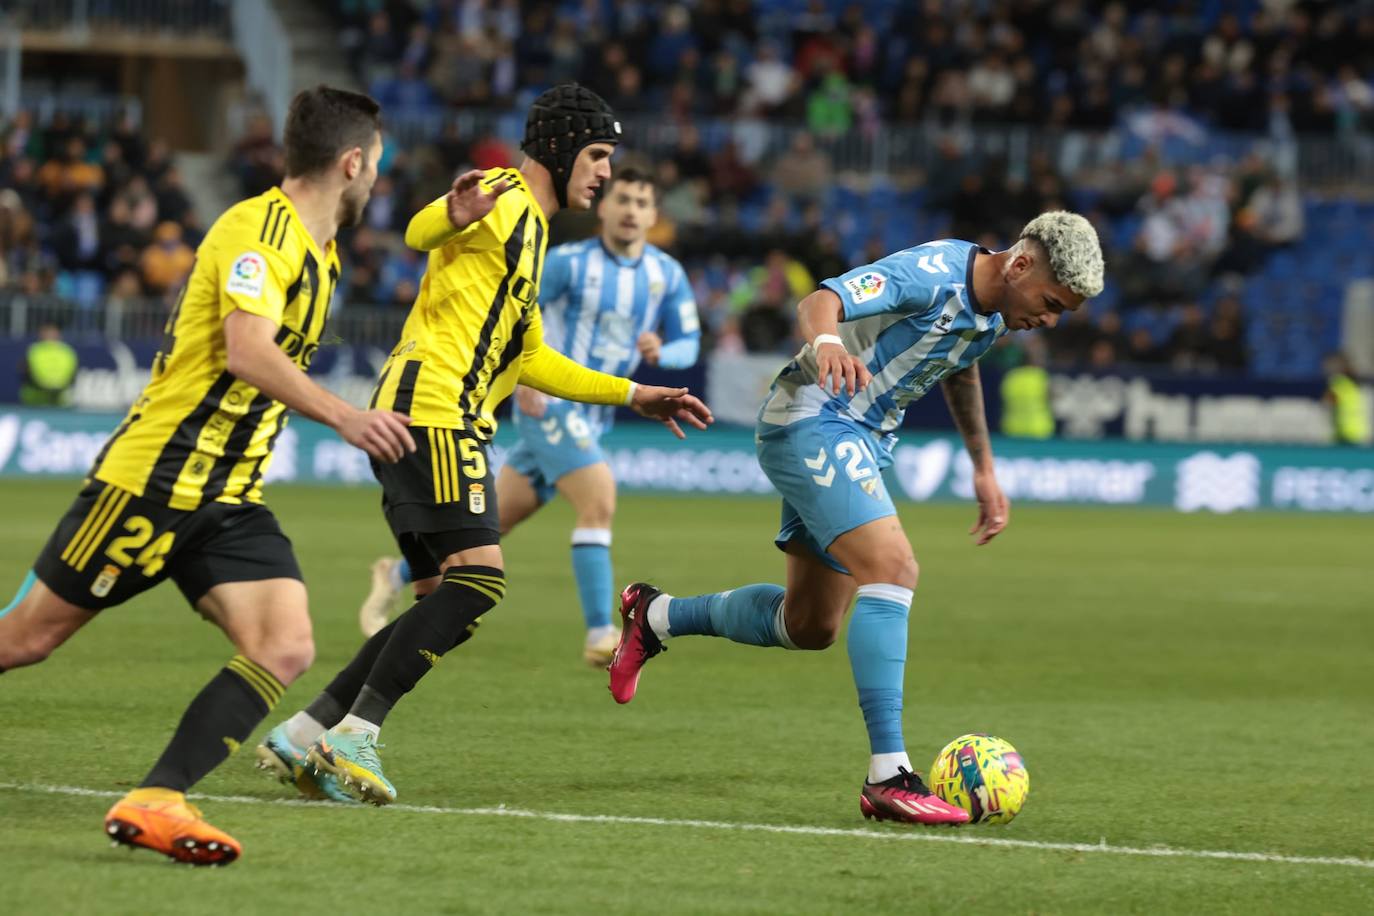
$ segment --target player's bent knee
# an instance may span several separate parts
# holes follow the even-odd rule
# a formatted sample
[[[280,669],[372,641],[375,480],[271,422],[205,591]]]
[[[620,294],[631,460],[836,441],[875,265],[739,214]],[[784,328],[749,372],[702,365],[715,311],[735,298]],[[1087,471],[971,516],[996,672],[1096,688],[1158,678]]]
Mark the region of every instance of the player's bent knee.
[[[59,643],[32,637],[16,641],[0,648],[0,669],[6,670],[38,664],[48,658]]]
[[[578,528],[607,529],[611,527],[614,516],[614,504],[609,504],[578,508],[576,524]]]
[[[874,559],[864,571],[865,575],[858,577],[860,584],[882,583],[894,585],[914,591],[917,586],[919,575],[919,565],[908,549],[904,552],[896,552]]]
[[[244,652],[248,657],[268,670],[285,685],[292,682],[308,670],[315,658],[315,647],[312,635],[307,631],[303,633],[273,635],[265,639],[257,646]]]
[[[790,624],[788,634],[793,644],[800,650],[817,651],[827,649],[837,641],[840,630],[839,622],[820,621],[806,623],[793,628]]]

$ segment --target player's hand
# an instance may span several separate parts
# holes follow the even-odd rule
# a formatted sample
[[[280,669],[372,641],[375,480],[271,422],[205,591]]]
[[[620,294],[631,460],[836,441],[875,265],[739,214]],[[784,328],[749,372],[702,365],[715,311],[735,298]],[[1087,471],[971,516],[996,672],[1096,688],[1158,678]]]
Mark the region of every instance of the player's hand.
[[[416,446],[407,428],[411,421],[407,415],[385,410],[354,410],[336,428],[343,439],[350,444],[361,449],[373,458],[390,463],[400,461],[407,452],[415,452]]]
[[[842,345],[824,342],[816,352],[818,367],[818,385],[828,393],[838,395],[845,390],[852,396],[863,389],[871,380],[871,374],[863,360],[848,353]]]
[[[488,190],[481,185],[484,174],[481,170],[472,170],[457,177],[445,198],[448,218],[455,229],[460,231],[490,213],[500,195],[509,190],[512,185],[503,178]]]
[[[521,412],[533,418],[541,418],[545,415],[547,408],[547,398],[545,394],[531,387],[520,385],[516,389],[516,399],[517,405]]]
[[[639,415],[662,422],[680,439],[687,438],[677,422],[682,421],[700,430],[705,430],[714,418],[708,407],[699,399],[689,394],[687,388],[670,388],[637,384],[630,407]]]
[[[658,366],[662,347],[662,340],[659,335],[651,331],[646,331],[641,334],[637,342],[637,347],[644,360],[651,366]]]
[[[974,472],[973,482],[975,495],[979,506],[979,515],[977,521],[968,533],[977,536],[976,545],[981,546],[987,544],[1008,525],[1010,511],[1009,502],[992,471]]]

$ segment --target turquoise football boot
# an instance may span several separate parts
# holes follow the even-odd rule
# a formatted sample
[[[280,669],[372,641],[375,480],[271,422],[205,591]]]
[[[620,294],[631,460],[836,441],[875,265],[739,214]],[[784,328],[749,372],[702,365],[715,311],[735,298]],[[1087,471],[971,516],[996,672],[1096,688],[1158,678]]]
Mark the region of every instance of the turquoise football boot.
[[[359,801],[379,805],[384,805],[396,800],[396,789],[384,775],[375,738],[369,731],[335,727],[328,730],[315,741],[307,753],[307,767],[313,767],[317,777],[324,774],[332,775],[344,791]]]
[[[306,763],[307,749],[295,746],[287,736],[284,724],[279,724],[268,733],[256,749],[257,767],[272,774],[282,783],[294,785],[304,797],[315,800],[325,800],[348,804],[356,804],[357,800],[341,789],[336,779],[327,772],[317,772]]]

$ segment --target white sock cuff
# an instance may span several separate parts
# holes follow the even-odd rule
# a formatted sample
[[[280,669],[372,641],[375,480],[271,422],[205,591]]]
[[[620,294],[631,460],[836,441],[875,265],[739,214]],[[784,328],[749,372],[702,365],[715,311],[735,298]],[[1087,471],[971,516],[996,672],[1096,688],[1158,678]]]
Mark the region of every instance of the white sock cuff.
[[[873,583],[861,586],[856,590],[859,598],[869,597],[896,603],[909,607],[912,603],[914,595],[913,590],[892,584]]]
[[[646,620],[655,634],[662,640],[671,637],[668,619],[668,608],[673,596],[666,593],[662,593],[651,601],[646,609]]]
[[[782,647],[791,650],[798,650],[798,646],[792,641],[786,627],[785,612],[785,600],[779,604],[775,613],[774,622],[775,633]]]
[[[571,542],[573,546],[583,546],[594,545],[610,547],[612,541],[612,533],[610,529],[598,528],[576,528],[572,530]]]

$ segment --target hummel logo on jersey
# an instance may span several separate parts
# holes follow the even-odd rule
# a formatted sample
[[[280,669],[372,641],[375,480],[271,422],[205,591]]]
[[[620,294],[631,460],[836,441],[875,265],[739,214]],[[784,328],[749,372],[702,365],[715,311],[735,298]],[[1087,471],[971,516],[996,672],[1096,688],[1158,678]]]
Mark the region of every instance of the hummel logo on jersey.
[[[918,259],[917,267],[925,272],[933,274],[942,273],[948,273],[949,269],[943,259],[943,253],[938,253],[933,256],[923,255]]]
[[[938,330],[942,332],[947,331],[954,320],[954,316],[948,313],[944,313],[936,320],[935,325]]]

